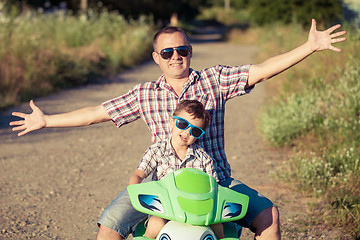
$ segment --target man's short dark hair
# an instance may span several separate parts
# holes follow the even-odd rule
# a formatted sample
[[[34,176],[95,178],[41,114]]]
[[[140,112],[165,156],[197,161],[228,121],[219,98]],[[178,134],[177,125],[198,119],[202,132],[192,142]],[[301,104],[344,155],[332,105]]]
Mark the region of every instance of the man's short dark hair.
[[[184,37],[187,42],[188,45],[190,45],[190,40],[186,32],[182,29],[177,27],[171,26],[167,26],[167,27],[160,29],[155,35],[153,39],[153,48],[155,52],[156,48],[157,41],[160,35],[163,34],[171,34],[177,32],[181,33]]]
[[[195,118],[198,118],[203,120],[204,122],[203,130],[205,130],[208,125],[210,120],[210,116],[208,112],[204,107],[202,103],[196,100],[184,100],[180,101],[175,110],[173,114],[173,116],[177,116],[180,112],[184,110],[189,114]]]

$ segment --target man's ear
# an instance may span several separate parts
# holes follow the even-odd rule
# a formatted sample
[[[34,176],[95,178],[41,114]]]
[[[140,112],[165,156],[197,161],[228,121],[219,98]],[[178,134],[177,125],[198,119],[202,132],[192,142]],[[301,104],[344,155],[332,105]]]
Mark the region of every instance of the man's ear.
[[[190,47],[190,51],[189,55],[190,53],[190,58],[192,58],[192,56],[193,50],[191,44]]]
[[[155,61],[155,63],[159,65],[159,54],[155,52],[152,52],[152,56],[154,61]]]

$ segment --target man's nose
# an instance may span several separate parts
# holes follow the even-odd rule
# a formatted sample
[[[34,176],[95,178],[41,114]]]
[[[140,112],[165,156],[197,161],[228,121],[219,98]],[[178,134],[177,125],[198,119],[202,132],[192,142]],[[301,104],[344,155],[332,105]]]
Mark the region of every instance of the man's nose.
[[[174,52],[172,56],[172,59],[178,59],[182,58],[175,49]]]

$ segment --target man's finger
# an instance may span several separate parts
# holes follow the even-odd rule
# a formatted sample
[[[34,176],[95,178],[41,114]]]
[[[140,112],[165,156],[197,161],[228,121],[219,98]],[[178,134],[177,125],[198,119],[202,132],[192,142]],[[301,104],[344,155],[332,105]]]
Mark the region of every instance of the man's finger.
[[[13,112],[12,115],[15,116],[22,118],[25,118],[26,114],[25,113],[17,112]]]
[[[346,34],[348,32],[344,31],[340,31],[342,32],[337,32],[330,35],[331,38],[335,38]]]
[[[337,39],[333,39],[332,38],[331,43],[336,43],[344,41],[346,41],[346,38],[335,38]]]
[[[21,121],[13,121],[8,124],[11,126],[13,126],[18,125],[16,126],[21,125],[22,125],[26,122],[23,120],[19,120]]]
[[[29,104],[32,110],[34,110],[38,108],[34,103],[33,99],[32,101],[31,99]]]
[[[333,46],[330,46],[329,49],[337,52],[341,52],[342,50]]]
[[[329,29],[326,31],[330,33],[341,27],[341,24],[336,24],[338,25],[335,25],[329,28]]]
[[[315,31],[316,29],[316,21],[317,20],[313,19],[312,20],[310,31]]]
[[[27,129],[24,125],[20,126],[19,126],[12,128],[12,131],[19,131]]]
[[[26,130],[24,131],[23,131],[17,134],[18,136],[22,136],[28,133],[30,131]]]

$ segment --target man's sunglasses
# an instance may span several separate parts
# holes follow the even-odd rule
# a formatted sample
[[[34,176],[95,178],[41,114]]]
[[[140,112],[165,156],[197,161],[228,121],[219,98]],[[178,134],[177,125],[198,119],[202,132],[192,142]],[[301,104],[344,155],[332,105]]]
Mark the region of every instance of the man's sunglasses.
[[[193,137],[197,139],[201,137],[205,132],[204,130],[199,127],[195,126],[191,124],[186,120],[182,118],[177,116],[173,116],[173,119],[177,119],[176,120],[175,126],[179,129],[182,130],[185,130],[190,127],[190,133]]]
[[[191,47],[183,45],[185,46],[180,46],[173,48],[166,48],[161,50],[160,52],[160,56],[164,59],[166,60],[171,58],[173,56],[175,49],[179,55],[183,57],[187,57],[190,52],[190,48]]]

